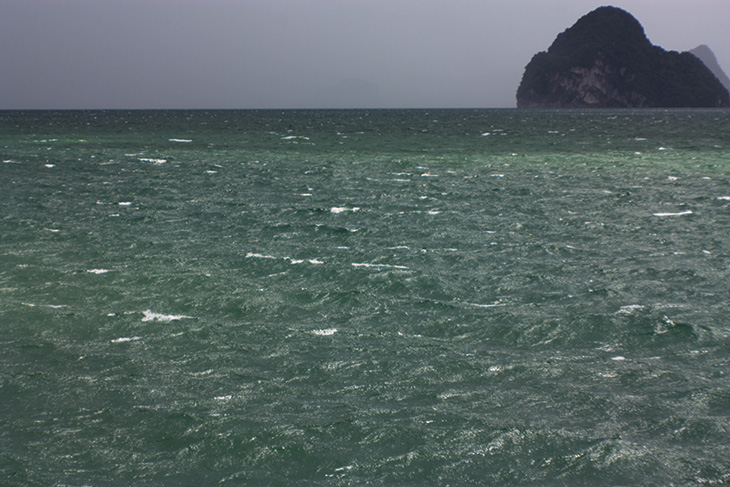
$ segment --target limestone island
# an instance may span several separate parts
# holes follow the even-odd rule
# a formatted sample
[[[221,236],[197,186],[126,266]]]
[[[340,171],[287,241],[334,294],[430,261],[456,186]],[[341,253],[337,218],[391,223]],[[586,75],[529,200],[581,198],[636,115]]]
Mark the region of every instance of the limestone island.
[[[709,107],[730,107],[730,93],[707,66],[696,56],[689,52],[667,51],[649,41],[641,24],[629,13],[619,8],[607,6],[598,8],[579,19],[574,25],[558,35],[547,51],[536,53],[526,67],[517,92],[517,107],[522,108],[592,108]]]

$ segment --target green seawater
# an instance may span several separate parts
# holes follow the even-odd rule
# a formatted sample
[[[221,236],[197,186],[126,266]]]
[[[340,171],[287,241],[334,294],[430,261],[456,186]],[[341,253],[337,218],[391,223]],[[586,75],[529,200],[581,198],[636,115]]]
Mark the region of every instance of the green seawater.
[[[0,484],[4,486],[531,485],[713,485],[730,483],[730,110],[555,111],[497,110],[264,111],[0,111]]]

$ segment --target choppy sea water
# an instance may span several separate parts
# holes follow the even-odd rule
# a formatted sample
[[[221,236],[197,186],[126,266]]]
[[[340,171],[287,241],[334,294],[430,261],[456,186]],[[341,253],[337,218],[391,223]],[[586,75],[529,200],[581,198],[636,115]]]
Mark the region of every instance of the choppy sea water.
[[[3,485],[115,486],[140,485],[708,485],[730,483],[730,110],[565,111],[483,110],[350,111],[180,111],[0,112],[0,477]]]

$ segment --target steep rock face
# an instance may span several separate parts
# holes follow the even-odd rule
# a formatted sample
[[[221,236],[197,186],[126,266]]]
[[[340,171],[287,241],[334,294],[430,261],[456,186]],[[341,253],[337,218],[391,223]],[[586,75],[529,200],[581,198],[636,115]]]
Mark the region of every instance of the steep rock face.
[[[617,68],[599,56],[591,67],[570,67],[567,72],[559,73],[552,73],[546,80],[550,90],[547,96],[543,93],[536,93],[534,89],[524,92],[518,100],[518,107],[531,108],[541,107],[552,108],[615,107],[640,107],[647,106],[647,98],[636,90],[618,88],[626,74],[626,68]]]
[[[628,13],[615,7],[601,7],[583,17],[573,26],[557,36],[547,52],[537,53],[527,66],[517,93],[517,107],[615,108],[621,107],[730,107],[730,95],[708,68],[694,54],[669,52],[650,43],[640,23]]]
[[[730,90],[730,80],[726,74],[720,66],[714,53],[707,45],[701,45],[689,51],[688,52],[698,57],[713,73],[723,85],[726,89]]]

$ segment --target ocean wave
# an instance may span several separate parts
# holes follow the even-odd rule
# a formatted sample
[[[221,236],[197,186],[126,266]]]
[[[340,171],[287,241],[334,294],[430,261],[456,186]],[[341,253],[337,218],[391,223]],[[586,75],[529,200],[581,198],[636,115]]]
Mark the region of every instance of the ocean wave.
[[[169,322],[193,317],[186,315],[177,315],[157,313],[150,310],[145,310],[147,311],[143,311],[144,316],[142,319],[143,322],[157,321],[164,322]]]

